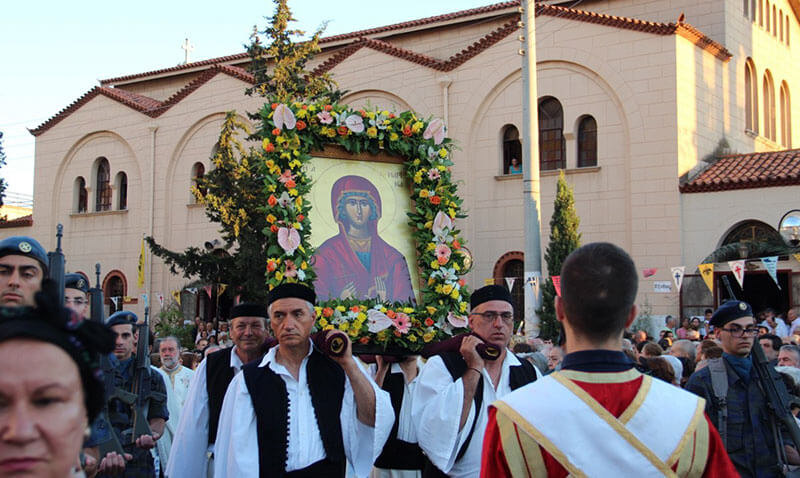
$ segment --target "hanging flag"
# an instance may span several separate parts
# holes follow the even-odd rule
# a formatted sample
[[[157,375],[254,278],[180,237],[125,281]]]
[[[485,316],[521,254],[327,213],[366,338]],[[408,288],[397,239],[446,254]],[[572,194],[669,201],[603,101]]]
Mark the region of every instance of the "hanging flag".
[[[179,305],[181,305],[181,293],[178,289],[178,291],[173,291],[172,294],[173,297],[178,304]]]
[[[551,276],[552,281],[558,297],[561,297],[561,293],[560,276]]]
[[[745,260],[739,260],[735,261],[728,261],[729,266],[741,288],[743,289],[743,283],[745,271]]]
[[[212,296],[212,286],[210,285],[208,285],[203,287],[204,290],[210,299]]]
[[[198,291],[198,289],[196,288],[186,288],[185,290],[194,295],[196,295]]]
[[[650,277],[656,274],[658,269],[656,268],[646,268],[648,269],[643,269],[642,274],[643,272],[643,277],[646,278]]]
[[[144,304],[145,309],[146,308],[149,307],[149,303],[148,296],[147,294],[141,294],[140,296]]]
[[[157,296],[159,301],[160,307],[163,307],[164,303],[164,297],[162,293],[158,293]]]
[[[775,282],[779,290],[781,289],[778,282],[777,273],[777,268],[778,256],[772,256],[768,257],[761,258],[762,263],[768,272],[770,276]]]
[[[793,254],[793,256],[799,263],[800,261],[800,253],[797,253]]]
[[[685,271],[685,266],[678,266],[676,267],[672,267],[671,270],[672,276],[678,292],[680,292],[683,279]]]
[[[145,242],[144,237],[142,237],[141,244],[140,252],[138,260],[137,273],[138,273],[137,282],[137,287],[142,288],[144,284],[145,272]]]
[[[118,309],[119,305],[119,301],[120,297],[116,296],[114,297],[110,297],[110,300],[113,302],[115,310]]]
[[[714,288],[713,279],[714,263],[707,263],[698,265],[698,269],[700,270],[702,277],[705,283],[713,295]]]
[[[505,278],[504,278],[509,291],[511,291],[515,282],[515,278],[513,277],[507,277]]]
[[[494,285],[495,283],[495,279],[493,278],[488,278],[484,280],[484,285]]]
[[[218,297],[222,295],[224,293],[228,286],[227,284],[219,284],[217,289],[217,293]]]

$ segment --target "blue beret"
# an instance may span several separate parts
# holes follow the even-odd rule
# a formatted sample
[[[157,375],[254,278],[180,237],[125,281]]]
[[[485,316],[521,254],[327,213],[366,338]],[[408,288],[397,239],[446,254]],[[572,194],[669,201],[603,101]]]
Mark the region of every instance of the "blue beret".
[[[108,327],[112,327],[116,325],[121,325],[128,324],[135,325],[138,321],[138,317],[133,312],[127,311],[118,311],[113,314],[107,319],[106,324]]]
[[[513,305],[513,302],[511,294],[507,288],[497,285],[487,285],[472,292],[470,300],[470,308],[473,309],[483,303],[494,300],[498,300],[505,301]]]
[[[710,321],[710,324],[715,327],[721,327],[734,320],[744,317],[753,317],[753,312],[751,306],[746,302],[735,300],[728,300],[721,305],[713,314]]]
[[[44,272],[47,273],[49,263],[46,251],[39,242],[32,238],[27,236],[11,236],[0,241],[0,257],[11,255],[19,255],[31,257],[41,263]]]
[[[88,291],[88,284],[86,279],[80,274],[75,273],[65,274],[65,288],[75,289],[87,293]]]
[[[268,304],[270,305],[276,300],[284,298],[296,298],[308,301],[313,305],[316,301],[316,295],[314,290],[303,284],[299,283],[284,283],[269,291]]]

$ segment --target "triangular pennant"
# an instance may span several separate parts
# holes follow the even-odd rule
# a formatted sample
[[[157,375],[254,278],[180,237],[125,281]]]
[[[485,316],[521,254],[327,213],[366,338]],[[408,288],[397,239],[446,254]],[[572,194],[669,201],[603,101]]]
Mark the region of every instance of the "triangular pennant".
[[[562,296],[561,295],[561,291],[560,276],[551,276],[552,281],[558,297]]]
[[[487,278],[485,279],[484,280],[484,285],[494,285],[495,283],[495,279],[493,278]]]
[[[159,302],[160,306],[163,307],[164,303],[164,298],[163,294],[159,293],[157,295]]]
[[[224,293],[228,286],[227,284],[219,284],[217,288],[217,293],[218,297],[222,295]]]
[[[713,285],[713,281],[714,263],[698,264],[698,268],[706,285],[713,294],[714,289]]]
[[[212,286],[208,285],[206,286],[204,286],[203,289],[210,299],[212,296]]]
[[[180,307],[181,304],[181,292],[178,290],[172,292],[172,295],[175,300]]]
[[[110,299],[113,303],[114,304],[114,308],[117,309],[119,306],[119,301],[120,297],[116,296],[114,297],[110,297]]]
[[[194,295],[195,294],[197,294],[198,289],[196,288],[186,288],[185,290],[190,293]]]
[[[760,258],[765,268],[768,272],[770,276],[774,281],[779,290],[781,289],[778,282],[777,273],[777,268],[778,256],[772,256],[768,257]]]
[[[149,299],[147,294],[141,294],[140,296],[143,302],[145,307],[149,307]]]
[[[793,254],[793,256],[799,263],[800,261],[800,253],[797,253]]]
[[[527,277],[526,281],[530,286],[534,296],[534,301],[538,301],[539,295],[539,290],[540,284],[535,275],[532,274]]]
[[[745,260],[738,260],[734,261],[728,261],[729,266],[741,288],[743,289],[743,283],[745,271]]]
[[[657,268],[646,268],[648,269],[643,269],[642,274],[643,272],[643,277],[646,278],[650,277],[656,274],[658,270]]]
[[[672,267],[671,270],[672,275],[677,291],[680,291],[685,271],[685,266],[679,266],[675,267]]]
[[[506,277],[504,278],[509,291],[511,291],[513,288],[514,283],[516,278],[512,277]]]

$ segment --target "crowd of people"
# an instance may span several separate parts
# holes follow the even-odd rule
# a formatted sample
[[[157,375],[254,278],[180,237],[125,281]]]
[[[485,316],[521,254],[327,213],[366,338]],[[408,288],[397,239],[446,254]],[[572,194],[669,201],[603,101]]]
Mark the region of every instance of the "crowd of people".
[[[348,336],[333,330],[314,334],[316,293],[304,284],[286,283],[272,289],[266,304],[243,302],[232,307],[226,321],[193,322],[194,351],[174,337],[155,337],[149,347],[138,316],[128,311],[115,312],[103,324],[88,320],[88,295],[82,275],[66,275],[63,305],[48,274],[47,253],[32,237],[12,237],[0,241],[0,476],[198,478],[225,477],[373,477],[650,476],[761,477],[784,476],[800,464],[800,455],[780,414],[800,411],[800,349],[795,342],[796,310],[779,317],[770,309],[756,316],[748,303],[731,299],[695,321],[667,319],[657,341],[642,331],[628,333],[636,317],[637,271],[628,253],[609,243],[592,243],[575,250],[563,264],[555,311],[563,330],[558,344],[513,336],[514,303],[507,288],[491,284],[472,292],[467,323],[471,332],[437,344],[424,355],[355,357]],[[769,369],[776,368],[783,380],[771,382],[752,355],[757,337]],[[763,390],[776,388],[787,400],[782,411]]]

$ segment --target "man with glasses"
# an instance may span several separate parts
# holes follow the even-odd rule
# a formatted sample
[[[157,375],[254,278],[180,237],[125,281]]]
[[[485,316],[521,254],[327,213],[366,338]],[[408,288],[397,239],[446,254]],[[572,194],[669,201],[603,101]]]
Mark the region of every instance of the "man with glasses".
[[[706,399],[706,413],[719,431],[733,464],[742,477],[774,477],[783,476],[778,461],[774,434],[769,405],[761,389],[757,374],[752,363],[751,352],[758,330],[751,307],[748,303],[731,299],[719,307],[712,316],[711,321],[724,353],[722,358],[710,360],[709,365],[693,374],[687,383],[686,389]],[[793,447],[785,446],[788,456],[796,458],[796,452]],[[727,388],[726,394],[721,392]]]
[[[528,383],[535,381],[542,374],[529,362],[518,358],[508,348],[513,330],[514,313],[511,294],[504,286],[490,285],[474,291],[471,297],[471,312],[467,321],[473,334],[464,338],[458,350],[443,353],[430,358],[420,373],[412,402],[412,417],[416,425],[419,444],[430,462],[422,474],[423,478],[444,476],[459,477],[476,477],[480,471],[482,442],[487,422],[487,407],[495,400]],[[499,346],[501,353],[497,360],[484,360],[475,347],[484,342]]]
[[[82,275],[75,273],[65,274],[65,290],[64,294],[65,302],[65,306],[78,314],[82,318],[87,318],[89,313],[89,302],[87,297],[88,291],[88,284],[86,280]]]

